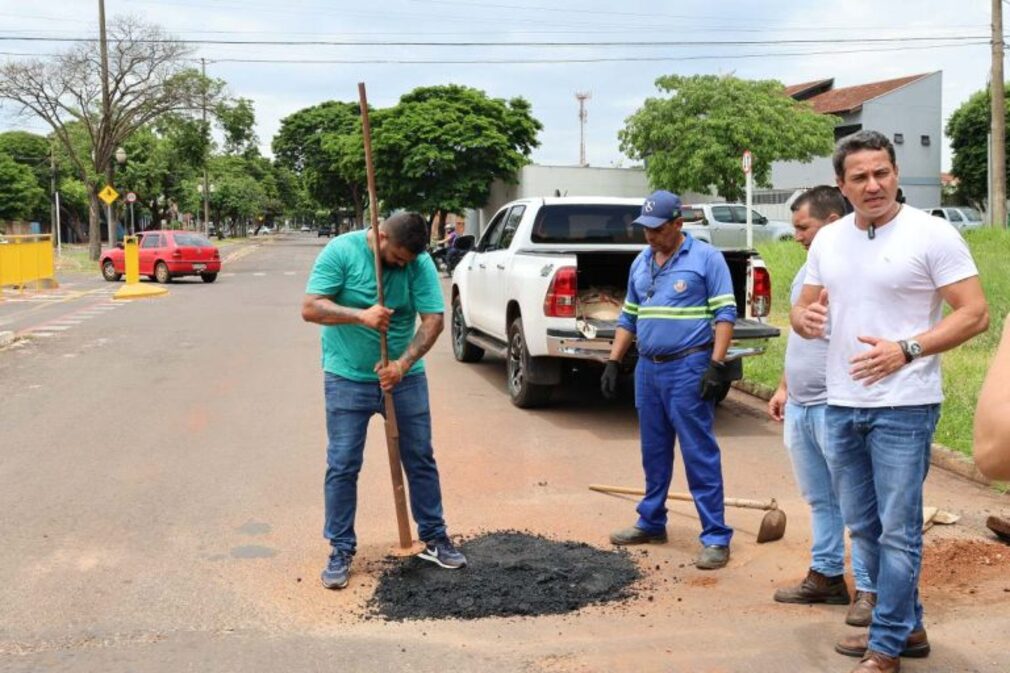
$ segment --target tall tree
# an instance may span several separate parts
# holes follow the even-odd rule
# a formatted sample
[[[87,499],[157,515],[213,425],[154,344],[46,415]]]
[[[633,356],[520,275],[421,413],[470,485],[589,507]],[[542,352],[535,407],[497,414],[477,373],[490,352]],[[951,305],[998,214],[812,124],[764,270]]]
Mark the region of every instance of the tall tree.
[[[419,88],[403,96],[394,108],[378,111],[375,116],[375,166],[383,202],[386,206],[407,208],[429,213],[458,212],[466,208],[483,206],[487,201],[492,183],[497,178],[513,183],[519,169],[528,162],[531,150],[540,144],[537,137],[543,125],[532,116],[530,104],[524,98],[502,99],[490,98],[481,90],[454,84]]]
[[[657,188],[707,193],[714,189],[727,200],[740,200],[745,187],[745,179],[739,163],[744,150],[751,150],[753,157],[752,168],[755,184],[770,187],[771,163],[781,160],[808,161],[815,157],[829,154],[833,147],[836,118],[815,113],[808,103],[798,102],[785,95],[783,85],[776,81],[752,81],[712,75],[684,76],[671,75],[658,78],[655,85],[666,97],[647,99],[642,107],[629,117],[619,135],[622,151],[632,159],[644,160],[646,172],[652,185]]]
[[[228,154],[250,156],[258,155],[258,138],[255,132],[255,113],[252,100],[240,97],[235,99],[222,101],[215,107],[215,116],[225,135],[224,151]]]
[[[306,193],[332,215],[345,208],[353,208],[357,221],[361,222],[367,188],[360,128],[360,108],[357,102],[326,101],[318,105],[302,109],[283,119],[280,129],[271,143],[278,165],[293,171],[302,180]]]
[[[0,220],[16,220],[30,218],[34,213],[34,209],[39,200],[45,201],[45,191],[38,185],[35,177],[29,167],[17,162],[7,154],[0,153]]]
[[[116,150],[135,130],[171,111],[195,111],[205,92],[216,103],[217,89],[184,61],[190,49],[168,37],[159,27],[131,18],[115,18],[109,28],[109,116],[103,114],[99,44],[92,42],[79,44],[51,60],[34,59],[8,62],[0,68],[0,97],[17,102],[22,113],[37,116],[52,126],[56,138],[65,148],[71,164],[89,191],[89,253],[93,260],[99,259],[101,234],[97,193]],[[92,151],[91,155],[82,155],[76,148],[67,128],[76,122],[86,130]]]
[[[951,171],[958,179],[957,195],[960,199],[978,207],[985,205],[988,198],[988,143],[991,116],[990,101],[990,91],[986,89],[975,93],[957,108],[948,120],[945,131],[950,141],[953,154]],[[1010,98],[1010,88],[1004,87],[1005,97]],[[1008,136],[1007,147],[1010,152],[1010,136]],[[1010,177],[1010,163],[1008,163],[1008,177]]]
[[[46,195],[51,191],[52,167],[50,141],[43,136],[23,131],[11,131],[0,134],[0,154],[5,154],[18,163],[30,169],[40,190],[34,202],[29,204],[30,218],[40,221],[48,220],[49,200]]]

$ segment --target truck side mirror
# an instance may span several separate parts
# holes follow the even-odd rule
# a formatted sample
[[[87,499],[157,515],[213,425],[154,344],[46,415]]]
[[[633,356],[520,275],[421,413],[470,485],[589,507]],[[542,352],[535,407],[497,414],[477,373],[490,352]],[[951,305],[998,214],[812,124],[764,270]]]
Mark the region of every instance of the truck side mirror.
[[[456,238],[454,242],[453,247],[461,251],[468,251],[473,249],[475,244],[476,240],[474,235],[464,235]]]

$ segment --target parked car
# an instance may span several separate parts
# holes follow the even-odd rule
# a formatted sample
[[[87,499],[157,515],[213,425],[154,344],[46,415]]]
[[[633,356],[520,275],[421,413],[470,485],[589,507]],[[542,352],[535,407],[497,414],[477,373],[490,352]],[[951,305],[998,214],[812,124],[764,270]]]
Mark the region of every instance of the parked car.
[[[300,229],[301,234],[302,233],[307,233],[311,232],[311,228],[307,225],[302,225]]]
[[[323,225],[318,228],[317,237],[329,237],[333,236],[333,230],[329,225]]]
[[[949,221],[958,231],[963,232],[981,228],[983,224],[981,213],[974,208],[962,206],[956,207],[943,207],[930,209],[929,213],[934,216]]]
[[[738,203],[705,203],[703,204],[689,204],[684,207],[685,229],[694,237],[707,242],[721,249],[742,249],[746,247],[747,238],[746,227],[746,206]],[[752,207],[752,231],[753,243],[756,244],[793,239],[794,231],[791,223],[770,220]]]
[[[177,277],[199,275],[204,282],[213,283],[221,269],[221,260],[218,248],[202,235],[193,232],[166,230],[143,231],[138,244],[139,262],[139,273],[161,283],[167,283]],[[100,260],[100,269],[105,280],[111,282],[119,281],[125,272],[125,251],[120,247],[103,251]]]
[[[472,236],[459,236],[456,244],[470,248],[453,273],[451,291],[451,329],[453,353],[458,362],[476,362],[489,352],[506,360],[508,393],[513,404],[523,408],[544,405],[568,368],[591,365],[601,368],[609,356],[632,262],[645,246],[644,232],[631,222],[640,214],[643,199],[599,197],[561,197],[517,200],[506,205],[492,219],[478,241]],[[763,353],[768,339],[779,336],[779,329],[763,322],[770,310],[771,280],[762,259],[753,250],[727,250],[723,252],[731,273],[738,313],[729,355],[734,379],[742,377],[742,357]],[[630,366],[638,356],[633,349],[624,362]],[[721,396],[730,389],[727,382]]]

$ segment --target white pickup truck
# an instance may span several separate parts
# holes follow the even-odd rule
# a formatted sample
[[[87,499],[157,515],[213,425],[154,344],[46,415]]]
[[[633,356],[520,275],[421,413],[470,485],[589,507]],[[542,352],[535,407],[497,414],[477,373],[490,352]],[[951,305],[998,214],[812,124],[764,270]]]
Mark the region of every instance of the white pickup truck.
[[[476,362],[489,352],[506,358],[508,391],[512,402],[522,408],[544,405],[569,369],[588,364],[599,368],[608,358],[624,296],[631,264],[645,245],[642,229],[631,222],[640,214],[642,199],[595,197],[559,197],[516,200],[499,209],[478,240],[459,241],[473,246],[454,271],[451,286],[453,352],[459,362]],[[761,321],[770,310],[771,290],[769,274],[761,259],[752,250],[723,250],[733,279],[738,311],[730,357],[736,378],[742,376],[741,356],[763,353],[767,339],[778,336],[780,330]],[[631,353],[624,363],[630,369],[638,355]]]

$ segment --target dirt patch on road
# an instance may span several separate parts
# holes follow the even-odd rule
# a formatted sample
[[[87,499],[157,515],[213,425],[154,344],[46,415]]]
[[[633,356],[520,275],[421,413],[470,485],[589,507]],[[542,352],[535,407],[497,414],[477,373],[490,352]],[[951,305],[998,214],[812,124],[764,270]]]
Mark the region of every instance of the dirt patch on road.
[[[628,552],[600,550],[583,543],[551,540],[531,534],[510,531],[488,533],[468,541],[460,547],[468,558],[469,566],[461,570],[445,570],[418,558],[390,561],[382,574],[370,605],[374,615],[392,620],[435,619],[475,619],[493,616],[528,616],[567,613],[590,604],[627,600],[633,596],[631,585],[642,576]]]
[[[920,585],[926,591],[944,592],[973,595],[994,592],[1004,597],[1010,590],[1010,545],[978,539],[945,539],[928,544],[924,550]]]

